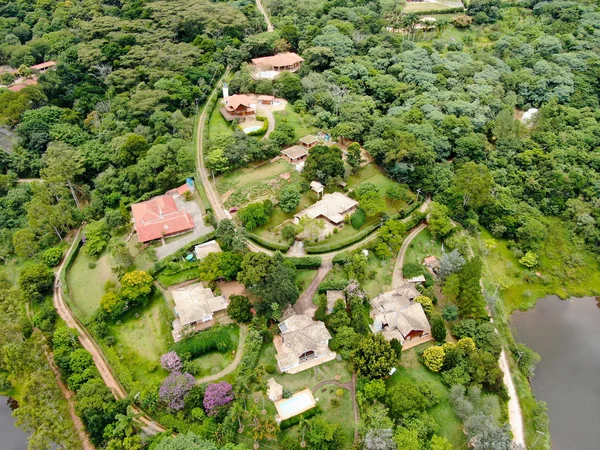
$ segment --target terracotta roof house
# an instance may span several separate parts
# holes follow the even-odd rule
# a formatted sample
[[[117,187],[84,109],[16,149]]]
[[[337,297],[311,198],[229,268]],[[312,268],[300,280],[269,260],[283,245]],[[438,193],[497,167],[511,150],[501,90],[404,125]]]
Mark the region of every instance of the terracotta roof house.
[[[307,158],[308,154],[308,150],[298,145],[293,146],[285,149],[280,152],[283,159],[293,164],[299,163],[303,161]]]
[[[9,87],[7,89],[13,92],[18,92],[27,87],[37,85],[38,83],[37,79],[38,78],[34,77],[33,78],[23,79]]]
[[[211,327],[215,324],[215,319],[221,317],[225,316],[228,303],[224,296],[215,296],[210,288],[205,288],[200,282],[171,291],[175,306],[174,310],[177,318],[173,322],[173,337],[176,342],[185,336],[188,332],[197,331]]]
[[[31,66],[30,65],[30,69],[36,70],[42,73],[43,73],[50,69],[55,67],[56,66],[56,62],[52,61],[48,61],[43,63],[42,63]]]
[[[431,328],[421,304],[413,301],[420,294],[413,285],[407,284],[393,291],[384,293],[374,298],[370,301],[372,309],[371,314],[373,321],[371,328],[374,333],[382,333],[387,340],[398,339],[403,345],[409,341],[431,335]]]
[[[299,223],[301,217],[306,216],[313,218],[322,218],[337,226],[342,224],[346,215],[351,214],[355,211],[358,205],[358,202],[339,192],[335,192],[333,193],[324,195],[319,201],[297,214],[294,219],[296,223]]]
[[[195,246],[194,251],[197,260],[199,261],[203,259],[211,253],[218,253],[222,251],[218,243],[214,240],[209,241]]]
[[[335,358],[336,354],[329,349],[328,343],[331,338],[330,334],[323,322],[315,321],[310,317],[306,315],[299,315],[293,314],[279,324],[281,341],[275,343],[277,351],[276,357],[280,371],[293,374],[331,360]]]
[[[234,94],[225,98],[225,106],[224,110],[228,116],[232,117],[241,117],[249,115],[255,114],[255,102],[254,98],[248,95],[244,94]],[[224,114],[225,118],[229,120],[227,116]]]
[[[271,95],[259,95],[258,97],[258,101],[262,104],[269,104],[269,105],[273,104],[275,97]]]
[[[295,53],[285,52],[270,56],[251,59],[254,67],[253,76],[257,79],[273,79],[280,73],[284,71],[294,72],[299,69],[304,59]]]
[[[146,201],[132,205],[132,213],[134,221],[134,225],[140,242],[144,243],[164,237],[171,236],[189,231],[194,228],[194,223],[191,215],[183,211],[178,210],[173,195],[168,194],[156,197]]]

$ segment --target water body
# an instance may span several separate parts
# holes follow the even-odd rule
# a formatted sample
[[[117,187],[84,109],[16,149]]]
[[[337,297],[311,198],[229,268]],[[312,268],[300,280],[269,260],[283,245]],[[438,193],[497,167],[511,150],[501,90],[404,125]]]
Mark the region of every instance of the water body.
[[[0,396],[0,448],[3,450],[23,450],[27,448],[27,435],[20,429],[15,426],[15,419],[12,415],[12,411],[8,401],[8,397]]]
[[[550,421],[550,431],[553,450],[591,450],[600,449],[600,304],[593,298],[582,298],[563,301],[554,295],[539,300],[535,308],[527,312],[514,312],[512,319],[519,339],[540,354],[542,358],[532,382],[533,390],[537,398],[547,402]]]

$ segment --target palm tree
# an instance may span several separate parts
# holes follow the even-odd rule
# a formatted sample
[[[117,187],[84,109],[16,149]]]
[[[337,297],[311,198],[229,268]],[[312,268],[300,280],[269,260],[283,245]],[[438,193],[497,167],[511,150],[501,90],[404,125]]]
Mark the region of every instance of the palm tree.
[[[246,411],[241,401],[239,400],[235,402],[234,403],[231,409],[232,417],[233,415],[234,420],[237,419],[239,425],[238,432],[238,433],[242,433],[244,430],[244,426],[242,422],[242,418],[246,415]]]
[[[299,422],[298,427],[298,428],[301,433],[302,438],[301,441],[301,446],[302,448],[306,447],[305,434],[305,433],[309,427],[309,422],[302,416]]]
[[[115,417],[116,421],[114,425],[113,434],[115,436],[120,436],[129,437],[136,433],[135,420],[142,415],[140,414],[136,414],[132,408],[128,406],[126,414],[117,414]]]
[[[436,21],[435,26],[437,31],[436,35],[439,37],[443,32],[449,25],[450,22],[446,19],[441,18]]]

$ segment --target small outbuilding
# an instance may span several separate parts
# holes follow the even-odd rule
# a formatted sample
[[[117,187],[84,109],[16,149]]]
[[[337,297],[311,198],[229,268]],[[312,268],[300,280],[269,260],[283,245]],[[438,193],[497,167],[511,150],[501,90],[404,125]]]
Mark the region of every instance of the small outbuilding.
[[[258,98],[258,100],[261,104],[272,105],[274,101],[275,97],[271,95],[259,95]]]
[[[217,253],[222,251],[217,241],[213,240],[195,246],[194,251],[197,260],[200,261],[211,253]]]
[[[324,190],[324,186],[318,181],[312,181],[310,184],[310,189],[315,192],[318,196],[322,196]]]
[[[298,145],[293,146],[285,149],[280,152],[283,159],[293,164],[297,164],[303,161],[307,158],[308,154],[308,150]]]
[[[307,135],[299,139],[300,145],[302,145],[304,148],[309,149],[317,145],[318,143],[318,139],[316,136],[312,135]]]
[[[275,402],[280,401],[283,397],[283,389],[282,385],[276,382],[274,378],[270,378],[267,382],[267,395],[270,401]]]

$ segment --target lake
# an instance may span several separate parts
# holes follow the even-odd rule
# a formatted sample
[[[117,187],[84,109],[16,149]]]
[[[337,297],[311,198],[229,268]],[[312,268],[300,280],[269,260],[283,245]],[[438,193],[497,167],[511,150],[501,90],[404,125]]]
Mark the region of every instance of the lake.
[[[3,450],[23,450],[27,448],[27,435],[20,429],[15,426],[15,419],[12,415],[12,411],[7,402],[9,397],[0,396],[0,435],[2,442],[0,446]]]
[[[595,298],[582,298],[563,301],[554,295],[538,300],[535,308],[526,312],[517,311],[511,317],[518,339],[540,354],[542,358],[532,382],[533,391],[538,399],[547,402],[553,450],[563,450],[572,449],[591,450],[600,448],[600,309]]]

